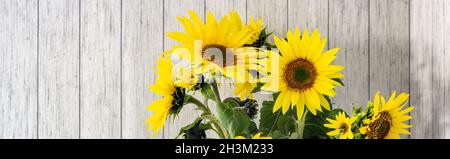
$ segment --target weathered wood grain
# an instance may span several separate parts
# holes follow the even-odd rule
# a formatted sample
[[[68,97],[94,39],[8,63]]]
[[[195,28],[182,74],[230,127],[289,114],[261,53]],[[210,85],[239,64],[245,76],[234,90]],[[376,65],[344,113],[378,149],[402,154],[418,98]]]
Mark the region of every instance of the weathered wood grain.
[[[308,29],[311,33],[314,29],[318,29],[322,36],[326,37],[328,34],[328,28],[329,16],[328,18],[329,7],[328,0],[288,0],[288,24],[289,29],[295,29],[297,26],[302,32]],[[342,3],[340,0],[338,3]]]
[[[37,118],[37,89],[38,85],[37,79],[38,39],[37,41],[38,33],[38,0],[23,1],[9,0],[2,0],[0,3],[0,76],[0,138],[37,138]]]
[[[121,0],[99,0],[95,1],[83,0],[81,2],[81,56],[80,60],[81,64],[80,72],[81,114],[81,138],[121,138]]]
[[[188,16],[188,10],[192,10],[196,12],[200,18],[204,18],[205,8],[205,1],[191,1],[169,0],[164,0],[164,31],[167,32],[180,31],[184,31],[181,24],[176,18],[178,16]],[[178,135],[180,129],[185,126],[193,122],[200,113],[191,105],[186,105],[183,110],[175,120],[168,119],[165,125],[164,130],[164,138],[173,139]],[[177,43],[173,40],[167,37],[167,34],[165,34],[164,39],[164,50],[168,50]],[[180,61],[174,61],[174,65],[175,64]]]
[[[446,110],[450,106],[446,101],[446,97],[448,100],[449,75],[447,71],[450,65],[448,57],[446,54],[446,48],[450,43],[445,39],[449,32],[446,22],[445,3],[449,3],[444,0],[436,0],[426,3],[423,1],[411,0],[411,7],[411,73],[411,105],[415,106],[416,110],[412,112],[413,118],[412,124],[415,126],[412,128],[413,138],[445,138],[448,133],[445,128],[449,123],[445,121],[448,114]]]
[[[275,1],[271,0],[247,0],[247,16],[249,17],[260,18],[264,21],[264,25],[267,26],[268,31],[273,31],[275,35],[279,36],[280,37],[284,37],[287,31],[288,25],[288,11],[287,9],[288,5],[288,0],[279,0]],[[273,41],[272,35],[268,40]]]
[[[450,139],[450,86],[450,69],[448,69],[450,64],[449,62],[450,60],[450,17],[450,5],[450,1],[444,1],[444,20],[445,18],[444,25],[444,37],[445,35],[444,42],[445,50],[444,57],[442,57],[443,61],[444,61],[443,74],[442,78],[444,82],[444,95],[442,96],[444,105],[445,117],[438,117],[440,118],[444,118],[445,129],[445,133],[444,138],[449,139]]]
[[[226,15],[231,11],[237,11],[241,17],[243,21],[246,21],[246,0],[229,0],[225,1],[221,0],[206,0],[205,3],[206,10],[204,11],[210,11],[214,14],[216,18],[219,18]]]
[[[146,119],[150,117],[151,113],[146,108],[149,104],[159,97],[155,96],[149,89],[149,86],[154,83],[155,77],[155,73],[153,69],[160,53],[162,53],[163,45],[163,0],[156,0],[152,1],[144,0],[134,0],[130,1],[123,1],[123,15],[122,22],[123,26],[122,39],[123,54],[122,55],[123,60],[122,67],[122,83],[123,87],[122,94],[122,102],[123,106],[122,113],[123,116],[122,121],[123,138],[147,138],[151,137],[151,133],[147,131],[145,124]],[[162,138],[162,130],[157,138]]]
[[[61,0],[57,1],[51,0],[40,0],[39,5],[39,99],[39,138],[79,138],[79,45],[79,1],[75,0]]]
[[[383,0],[381,1],[369,1],[370,5],[369,12],[370,19],[369,24],[369,36],[370,40],[369,45],[369,77],[370,81],[369,85],[370,97],[373,101],[374,96],[377,91],[381,91],[381,95],[389,97],[395,89],[398,93],[405,92],[409,92],[410,87],[409,72],[409,59],[410,55],[409,40],[409,0]],[[410,136],[402,136],[402,138],[406,138]]]
[[[334,63],[335,64],[345,66],[345,69],[342,73],[346,76],[343,80],[345,86],[336,88],[337,95],[333,100],[333,102],[337,108],[343,108],[348,113],[352,113],[352,105],[359,106],[365,106],[369,98],[369,35],[369,0],[343,0],[339,1],[330,1],[329,8],[329,30],[328,37],[329,43],[329,48],[341,48]]]
[[[398,92],[409,92],[409,12],[409,0],[383,0],[381,1],[370,1],[370,14],[369,36],[370,40],[369,46],[370,52],[369,51],[370,91],[370,96],[372,99],[376,92],[379,91],[385,96],[389,96],[395,90]]]

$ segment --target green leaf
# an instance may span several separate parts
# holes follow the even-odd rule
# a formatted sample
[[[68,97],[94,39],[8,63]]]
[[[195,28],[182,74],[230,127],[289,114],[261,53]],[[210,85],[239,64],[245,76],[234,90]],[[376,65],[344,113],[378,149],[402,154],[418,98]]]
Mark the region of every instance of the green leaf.
[[[218,119],[220,122],[228,132],[231,138],[232,138],[237,135],[246,136],[248,136],[248,129],[250,125],[250,119],[247,115],[242,109],[238,109],[236,105],[230,102],[226,102],[228,103],[218,103],[217,105]]]
[[[209,99],[217,102],[216,99],[213,88],[212,87],[210,84],[204,84],[201,89],[201,92],[203,96],[207,99]]]
[[[305,122],[305,126],[303,134],[304,139],[326,139],[330,138],[326,133],[332,130],[328,129],[323,125],[329,122],[325,120],[327,119],[326,118],[334,119],[336,115],[340,112],[344,111],[340,109],[334,109],[330,111],[324,110],[322,111],[324,112],[318,112],[316,116],[315,116],[311,113],[307,113],[306,115]]]
[[[255,134],[259,132],[257,126],[257,124],[255,122],[251,121],[250,120],[250,124],[247,130],[248,131],[243,134],[246,134],[242,136],[245,136],[247,138],[251,138],[253,133],[254,134]]]
[[[274,102],[272,101],[264,101],[262,105],[261,111],[260,126],[259,125],[260,131],[264,133],[262,134],[267,134],[273,137],[274,138],[289,138],[291,134],[292,133],[296,131],[296,122],[295,118],[296,114],[294,110],[290,110],[285,114],[283,115],[281,111],[276,111],[278,112],[273,113],[273,108]]]

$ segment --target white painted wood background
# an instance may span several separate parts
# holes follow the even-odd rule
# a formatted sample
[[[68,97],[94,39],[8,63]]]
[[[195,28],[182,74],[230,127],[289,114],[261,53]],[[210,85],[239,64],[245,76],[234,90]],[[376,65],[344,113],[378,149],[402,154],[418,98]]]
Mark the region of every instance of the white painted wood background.
[[[338,88],[338,96],[334,100],[337,106],[349,111],[353,103],[364,105],[379,90],[386,96],[393,90],[411,93],[410,103],[417,108],[412,114],[415,118],[410,122],[414,125],[412,138],[450,138],[450,0],[234,0],[0,0],[0,138],[150,138],[143,121],[150,116],[145,107],[157,97],[146,88],[156,79],[151,69],[159,53],[173,45],[174,41],[166,38],[164,32],[182,29],[175,16],[187,14],[187,10],[192,9],[204,16],[205,11],[210,10],[218,17],[233,9],[238,11],[245,20],[251,17],[261,17],[275,34],[283,36],[288,28],[296,27],[313,29],[318,28],[324,36],[328,37],[328,47],[338,47],[342,49],[335,64],[346,65],[345,76],[346,87]],[[177,130],[195,118],[195,113],[192,108],[187,108],[178,120],[165,127],[157,137],[162,138],[172,138],[176,136]],[[261,100],[268,95],[257,95]]]

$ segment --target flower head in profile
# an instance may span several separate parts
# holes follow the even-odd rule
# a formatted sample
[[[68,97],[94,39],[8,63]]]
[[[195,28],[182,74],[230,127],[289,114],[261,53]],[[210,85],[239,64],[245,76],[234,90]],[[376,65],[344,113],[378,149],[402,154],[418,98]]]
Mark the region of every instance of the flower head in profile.
[[[325,119],[329,122],[328,124],[324,124],[324,126],[333,130],[327,133],[327,135],[332,136],[339,136],[340,139],[353,139],[354,137],[352,130],[351,131],[353,122],[357,119],[356,117],[352,117],[350,118],[346,117],[345,113],[343,112],[339,112],[335,120],[327,118]]]
[[[396,91],[394,91],[391,96],[387,102],[383,96],[380,96],[380,92],[376,93],[374,101],[373,116],[363,122],[367,125],[364,127],[360,128],[360,133],[365,134],[368,139],[401,139],[400,134],[406,134],[410,135],[410,132],[407,130],[412,127],[405,122],[413,118],[407,114],[415,108],[412,106],[407,106],[408,102],[409,95],[406,93],[402,93],[396,98]]]
[[[157,71],[156,69],[157,76],[154,84],[149,87],[151,91],[163,97],[156,100],[151,103],[147,108],[150,112],[154,112],[152,116],[146,120],[146,124],[149,126],[149,130],[153,131],[155,136],[163,126],[169,114],[175,115],[179,113],[184,103],[185,89],[175,85],[173,71],[173,65],[171,61],[169,56],[163,54],[157,62]]]
[[[330,105],[324,96],[333,97],[336,95],[334,87],[342,85],[334,79],[339,79],[345,76],[339,72],[345,67],[331,64],[334,60],[339,49],[337,48],[325,51],[326,39],[322,39],[320,34],[316,29],[311,36],[307,30],[301,36],[298,27],[294,32],[288,31],[287,36],[287,40],[281,39],[276,36],[274,38],[275,43],[280,52],[269,54],[271,62],[271,75],[267,80],[266,84],[261,89],[273,92],[281,92],[275,102],[273,110],[275,112],[282,108],[283,115],[292,107],[297,107],[297,117],[300,121],[306,107],[313,115],[317,115],[317,111],[322,111],[322,107],[330,111]]]

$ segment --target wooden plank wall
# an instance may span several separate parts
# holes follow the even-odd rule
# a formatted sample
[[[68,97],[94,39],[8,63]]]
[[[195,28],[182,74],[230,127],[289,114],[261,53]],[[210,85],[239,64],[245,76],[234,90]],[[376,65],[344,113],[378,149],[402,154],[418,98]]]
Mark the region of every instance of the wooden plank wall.
[[[252,17],[262,18],[270,31],[279,36],[284,36],[287,30],[298,27],[302,30],[318,29],[328,40],[327,48],[342,48],[335,63],[347,66],[344,71],[346,87],[337,88],[338,95],[333,101],[337,106],[349,112],[353,104],[364,105],[378,91],[388,97],[393,90],[410,93],[411,97],[410,104],[417,108],[412,112],[413,118],[412,138],[450,138],[450,1],[446,0],[235,0],[151,0],[1,0],[0,5],[0,87],[0,138],[152,138],[143,122],[152,114],[146,111],[146,106],[159,97],[148,90],[148,86],[154,82],[155,75],[152,69],[159,54],[176,43],[165,36],[165,32],[180,30],[182,27],[175,18],[180,15],[187,15],[188,10],[195,10],[203,19],[209,10],[219,17],[231,10],[237,10],[244,21]],[[191,107],[187,107],[175,121],[167,121],[167,125],[155,138],[174,138],[178,133],[178,129],[189,123],[198,113]],[[224,96],[231,95],[232,86],[223,85],[221,89],[228,92]],[[267,99],[270,95],[257,95],[256,99]]]

